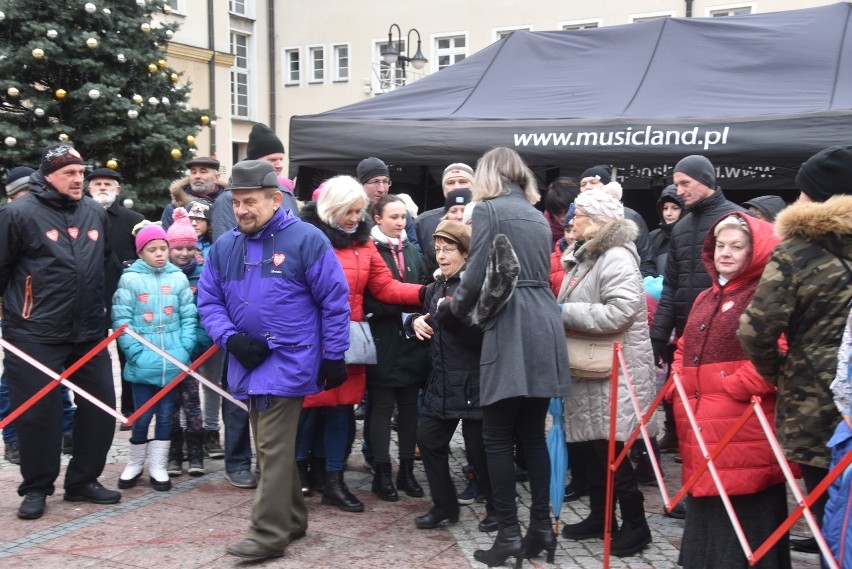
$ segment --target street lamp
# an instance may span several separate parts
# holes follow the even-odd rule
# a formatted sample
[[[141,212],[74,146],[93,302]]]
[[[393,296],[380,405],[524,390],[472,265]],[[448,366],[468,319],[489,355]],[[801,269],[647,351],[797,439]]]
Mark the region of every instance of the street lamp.
[[[406,67],[409,62],[417,70],[422,69],[428,61],[423,54],[421,50],[421,37],[419,31],[414,28],[410,29],[407,34],[406,53],[410,52],[410,36],[413,31],[417,36],[417,49],[414,56],[410,57],[402,55],[401,30],[399,26],[395,23],[390,26],[388,34],[388,44],[380,51],[384,62],[389,65],[393,65],[399,61],[402,65],[402,72],[403,84],[405,84],[406,76]],[[392,37],[392,31],[395,26],[398,34],[397,46],[394,43]]]

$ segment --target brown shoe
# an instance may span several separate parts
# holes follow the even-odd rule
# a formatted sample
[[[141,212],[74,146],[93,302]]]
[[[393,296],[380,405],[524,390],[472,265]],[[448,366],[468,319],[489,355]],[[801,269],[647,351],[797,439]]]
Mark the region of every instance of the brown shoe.
[[[226,548],[227,553],[238,557],[257,561],[267,559],[279,557],[283,556],[284,551],[270,548],[261,544],[255,540],[245,539],[235,544],[231,545]]]

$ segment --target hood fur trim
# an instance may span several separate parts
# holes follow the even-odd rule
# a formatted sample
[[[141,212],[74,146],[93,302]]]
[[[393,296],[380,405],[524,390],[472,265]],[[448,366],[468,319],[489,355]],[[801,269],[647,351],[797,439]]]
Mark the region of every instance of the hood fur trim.
[[[186,208],[192,201],[199,198],[185,191],[185,187],[189,187],[190,181],[190,177],[186,176],[172,182],[169,187],[169,191],[171,196],[171,202],[175,208],[180,207]],[[217,184],[217,190],[213,193],[213,197],[208,196],[204,198],[212,202],[225,190],[224,186]]]
[[[624,219],[616,221],[610,222],[602,226],[600,230],[590,239],[575,253],[578,260],[592,260],[601,256],[605,251],[618,246],[624,246],[631,243],[638,237],[639,231],[637,225],[632,221],[628,219]]]
[[[795,237],[811,239],[825,236],[829,234],[846,235],[852,234],[852,195],[836,195],[823,202],[796,202],[781,211],[776,219],[775,230],[777,235],[784,239]]]

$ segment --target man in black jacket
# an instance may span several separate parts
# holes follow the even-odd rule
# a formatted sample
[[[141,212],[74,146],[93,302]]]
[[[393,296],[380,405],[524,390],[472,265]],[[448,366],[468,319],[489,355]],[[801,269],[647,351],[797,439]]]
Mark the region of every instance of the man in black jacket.
[[[3,298],[4,340],[58,373],[75,363],[104,337],[106,313],[104,302],[104,265],[108,257],[109,224],[104,209],[83,194],[83,159],[71,145],[59,144],[45,149],[39,170],[31,176],[29,185],[31,193],[0,210],[0,292]],[[62,401],[59,389],[53,389],[16,419],[20,448],[22,482],[17,491],[24,499],[17,514],[21,519],[36,519],[44,514],[46,497],[54,493],[54,483],[59,474],[62,434]],[[111,504],[120,501],[121,493],[104,488],[99,481],[113,437],[115,423],[113,418],[88,402],[80,400],[73,431],[75,450],[66,472],[64,483],[66,501]],[[116,405],[109,354],[103,349],[76,371],[69,379],[108,406]],[[17,408],[52,380],[7,349],[5,362],[12,407]]]

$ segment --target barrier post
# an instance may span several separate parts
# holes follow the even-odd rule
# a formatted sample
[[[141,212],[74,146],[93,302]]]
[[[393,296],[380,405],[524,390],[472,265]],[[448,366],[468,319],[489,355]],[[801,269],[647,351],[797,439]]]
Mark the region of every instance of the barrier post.
[[[611,513],[614,507],[614,481],[615,469],[613,465],[615,457],[615,439],[617,431],[617,407],[619,368],[619,359],[618,355],[622,347],[617,341],[613,346],[613,362],[610,377],[610,428],[608,444],[608,454],[606,474],[605,520],[604,535],[604,556],[603,565],[604,569],[609,569],[611,550],[612,517]]]

